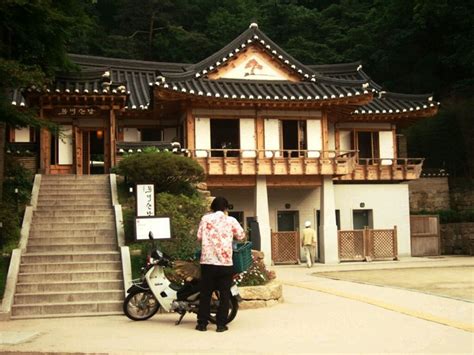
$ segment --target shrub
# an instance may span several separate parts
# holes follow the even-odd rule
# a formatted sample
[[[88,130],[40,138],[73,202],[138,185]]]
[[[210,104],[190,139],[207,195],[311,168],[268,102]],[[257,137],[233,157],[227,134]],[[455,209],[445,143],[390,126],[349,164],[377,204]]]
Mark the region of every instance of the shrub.
[[[0,249],[1,253],[9,253],[17,246],[20,236],[20,219],[18,213],[16,204],[6,202],[0,203],[0,222],[2,223],[2,227],[0,229]]]
[[[145,151],[141,153],[126,156],[118,165],[117,172],[125,177],[129,183],[135,184],[138,183],[153,183],[155,186],[155,192],[166,192],[170,193],[191,195],[195,193],[194,185],[204,180],[204,172],[200,165],[195,161],[189,158],[168,152]]]
[[[155,199],[156,215],[165,215],[171,217],[171,225],[172,239],[167,241],[159,241],[159,245],[165,253],[169,255],[174,259],[186,260],[192,258],[198,245],[196,237],[197,230],[201,217],[206,211],[206,202],[200,195],[188,196],[182,194],[178,195],[174,195],[169,193],[158,193]]]

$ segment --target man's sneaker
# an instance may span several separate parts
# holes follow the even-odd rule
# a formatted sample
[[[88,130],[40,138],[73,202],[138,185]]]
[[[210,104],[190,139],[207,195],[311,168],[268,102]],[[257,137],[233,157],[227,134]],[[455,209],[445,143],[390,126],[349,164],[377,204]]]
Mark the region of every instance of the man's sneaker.
[[[228,330],[228,327],[224,325],[222,326],[217,326],[216,332],[223,332]]]
[[[201,331],[205,331],[207,330],[207,326],[202,324],[197,324],[195,328],[195,330]]]

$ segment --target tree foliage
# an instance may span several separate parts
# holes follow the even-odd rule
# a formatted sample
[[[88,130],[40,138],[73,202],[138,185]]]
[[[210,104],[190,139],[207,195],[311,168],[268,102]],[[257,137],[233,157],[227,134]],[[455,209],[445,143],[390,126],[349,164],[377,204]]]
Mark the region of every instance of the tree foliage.
[[[120,161],[117,169],[118,173],[126,177],[130,183],[154,183],[156,192],[165,192],[177,194],[183,193],[191,195],[195,192],[194,185],[204,180],[204,172],[200,165],[195,161],[189,158],[168,152],[145,152],[136,154],[129,155]]]

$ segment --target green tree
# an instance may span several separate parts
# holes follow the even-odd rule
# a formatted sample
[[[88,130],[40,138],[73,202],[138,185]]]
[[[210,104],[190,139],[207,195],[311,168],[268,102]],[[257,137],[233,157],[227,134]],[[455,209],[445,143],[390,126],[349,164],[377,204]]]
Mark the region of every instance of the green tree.
[[[2,79],[0,83],[0,201],[2,197],[2,188],[4,176],[5,146],[5,133],[6,123],[15,126],[24,126],[28,125],[36,127],[49,125],[45,122],[39,120],[35,111],[26,109],[18,110],[11,106],[11,92],[12,88],[31,87],[42,88],[57,71],[72,67],[66,57],[67,46],[71,38],[85,38],[81,35],[90,22],[84,11],[85,3],[72,0],[57,1],[45,0],[26,1],[22,0],[5,0],[0,3],[0,75]]]

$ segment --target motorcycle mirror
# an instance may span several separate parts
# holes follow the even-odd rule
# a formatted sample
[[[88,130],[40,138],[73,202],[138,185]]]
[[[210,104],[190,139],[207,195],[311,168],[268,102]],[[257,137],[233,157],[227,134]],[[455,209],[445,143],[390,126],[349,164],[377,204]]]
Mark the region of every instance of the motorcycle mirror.
[[[152,231],[150,231],[148,235],[148,236],[150,240],[154,240],[154,236]]]

